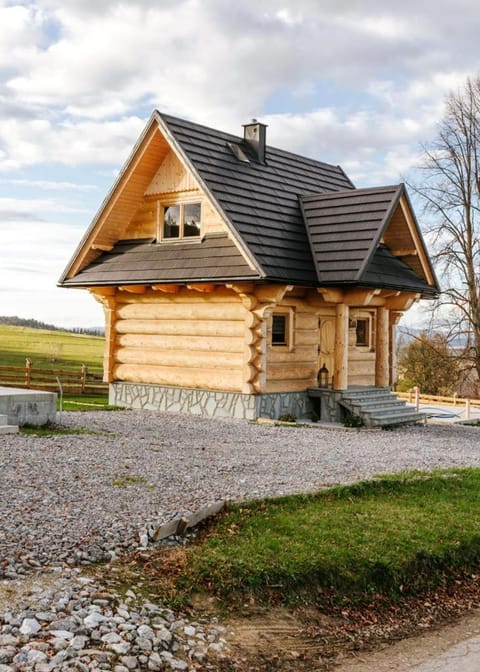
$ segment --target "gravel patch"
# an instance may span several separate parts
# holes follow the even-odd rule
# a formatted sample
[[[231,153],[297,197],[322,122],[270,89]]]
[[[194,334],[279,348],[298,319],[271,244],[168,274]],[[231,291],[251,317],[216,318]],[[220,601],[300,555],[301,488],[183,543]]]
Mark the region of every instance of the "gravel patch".
[[[220,625],[215,617],[192,620],[142,598],[131,589],[121,596],[97,584],[90,578],[81,576],[78,570],[64,570],[47,587],[41,582],[31,585],[28,590],[23,586],[21,601],[16,603],[14,608],[0,609],[0,672],[52,672],[64,670],[87,672],[91,670],[112,670],[116,672],[128,672],[132,670],[164,671],[169,670],[191,671],[210,668],[209,661],[224,657],[228,654],[228,646],[224,638],[225,628]]]
[[[433,425],[407,427],[391,431],[333,431],[316,427],[288,427],[252,424],[242,421],[199,418],[185,415],[135,411],[109,412],[62,413],[61,426],[90,430],[90,434],[38,437],[19,434],[0,436],[0,578],[14,579],[42,567],[82,565],[110,559],[139,547],[149,531],[178,514],[193,511],[218,499],[241,500],[281,494],[312,491],[337,483],[348,483],[381,473],[412,469],[464,466],[480,466],[480,430],[474,428]]]

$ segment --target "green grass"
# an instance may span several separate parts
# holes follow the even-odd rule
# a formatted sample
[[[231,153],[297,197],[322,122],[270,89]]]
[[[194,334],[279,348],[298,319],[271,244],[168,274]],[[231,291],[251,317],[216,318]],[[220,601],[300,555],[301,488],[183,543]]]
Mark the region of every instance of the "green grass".
[[[62,400],[60,400],[60,395],[57,396],[57,410],[72,411],[85,411],[106,410],[110,411],[119,410],[124,410],[118,406],[109,405],[108,400],[108,395],[84,395],[80,394],[76,395],[70,394],[64,394]]]
[[[340,487],[309,496],[291,496],[234,507],[206,532],[202,540],[189,547],[172,589],[176,600],[187,600],[195,592],[211,592],[227,604],[240,603],[250,594],[260,603],[321,603],[351,600],[365,601],[380,593],[390,599],[436,586],[459,572],[479,570],[480,564],[480,469],[450,471],[387,477],[347,487]]]
[[[55,425],[56,424],[48,424],[40,426],[35,426],[26,424],[20,427],[20,433],[28,435],[32,435],[41,437],[45,436],[62,435],[86,435],[84,434],[92,435],[101,434],[102,432],[86,429],[88,428],[67,428]]]
[[[56,369],[72,370],[79,371],[83,362],[93,369],[101,369],[103,362],[103,352],[104,338],[95,336],[58,331],[45,330],[0,324],[0,366],[25,366],[25,361],[27,357],[31,358],[33,367]]]
[[[146,478],[139,476],[132,475],[126,474],[128,475],[122,475],[115,477],[112,482],[112,486],[122,488],[127,487],[133,485],[145,485],[149,483]]]

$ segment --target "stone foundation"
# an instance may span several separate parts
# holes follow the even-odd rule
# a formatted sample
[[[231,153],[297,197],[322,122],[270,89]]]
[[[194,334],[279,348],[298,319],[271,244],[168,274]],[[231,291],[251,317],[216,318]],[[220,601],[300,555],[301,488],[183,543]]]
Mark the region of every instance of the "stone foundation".
[[[297,418],[311,417],[312,405],[305,392],[292,392],[252,395],[228,392],[223,392],[200,389],[163,386],[123,382],[110,383],[108,403],[129,408],[170,412],[187,413],[210,417],[230,417],[248,420],[254,420],[261,416],[276,419],[285,414],[291,414]]]

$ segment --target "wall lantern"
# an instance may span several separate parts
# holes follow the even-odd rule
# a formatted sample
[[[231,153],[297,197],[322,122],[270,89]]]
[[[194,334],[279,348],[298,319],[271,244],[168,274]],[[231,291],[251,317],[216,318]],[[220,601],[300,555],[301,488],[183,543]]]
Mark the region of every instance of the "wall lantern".
[[[328,370],[324,363],[322,367],[319,369],[317,379],[318,383],[318,387],[322,387],[323,388],[328,387]]]

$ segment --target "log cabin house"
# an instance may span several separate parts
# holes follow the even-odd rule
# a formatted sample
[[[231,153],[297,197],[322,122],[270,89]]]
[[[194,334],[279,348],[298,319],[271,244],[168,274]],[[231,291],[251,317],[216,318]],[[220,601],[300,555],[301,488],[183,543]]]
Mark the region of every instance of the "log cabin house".
[[[324,420],[339,420],[344,412],[360,413],[370,425],[416,419],[389,394],[396,377],[395,326],[402,314],[419,298],[434,298],[440,290],[404,185],[357,189],[341,168],[266,145],[267,126],[253,119],[239,137],[155,111],[59,282],[59,286],[86,289],[103,305],[106,319],[104,374],[110,385],[110,403],[131,407],[245,418],[316,415]]]

